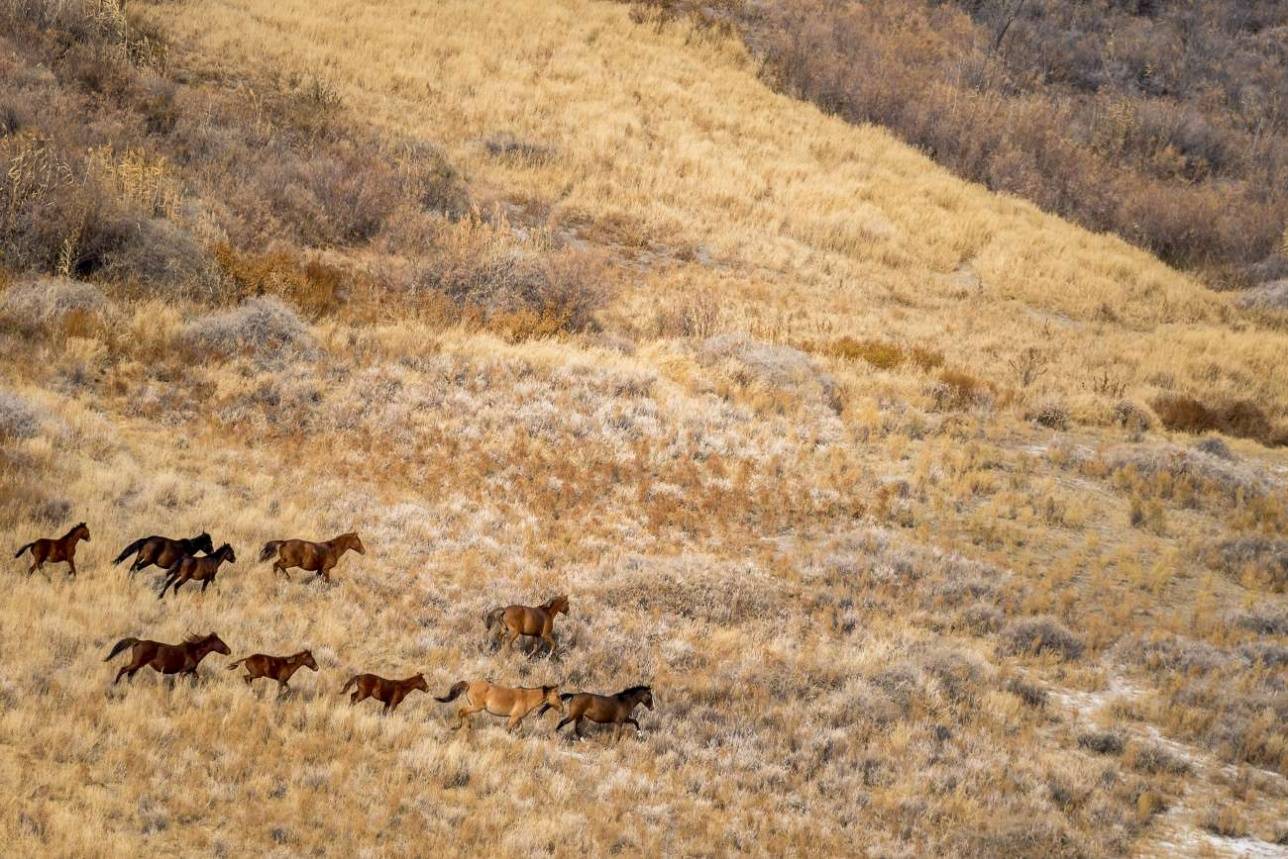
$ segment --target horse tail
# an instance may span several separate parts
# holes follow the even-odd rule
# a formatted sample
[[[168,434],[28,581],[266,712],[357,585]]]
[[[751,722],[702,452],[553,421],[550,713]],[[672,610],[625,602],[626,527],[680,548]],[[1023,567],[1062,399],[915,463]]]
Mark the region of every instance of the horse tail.
[[[467,681],[459,681],[453,685],[446,696],[442,697],[434,696],[437,701],[445,703],[454,700],[467,690],[469,685]]]
[[[128,545],[120,554],[113,563],[119,565],[130,556],[136,554],[147,540],[147,538],[141,538]]]
[[[262,563],[269,560],[277,553],[279,547],[284,541],[270,541],[265,544],[261,551],[259,559]]]
[[[122,639],[116,644],[103,661],[109,661],[123,651],[128,648],[139,642],[138,638],[128,637]]]
[[[349,689],[357,683],[360,675],[353,675],[346,683],[339,692],[339,694],[343,694],[349,691]]]
[[[505,608],[499,607],[492,610],[485,615],[485,629],[490,630],[501,621]]]
[[[237,660],[229,664],[227,667],[228,670],[235,670],[242,663],[251,657],[247,656]]]
[[[26,544],[19,549],[17,551],[14,556],[15,559],[21,556],[22,554],[35,545],[34,540],[33,542]]]

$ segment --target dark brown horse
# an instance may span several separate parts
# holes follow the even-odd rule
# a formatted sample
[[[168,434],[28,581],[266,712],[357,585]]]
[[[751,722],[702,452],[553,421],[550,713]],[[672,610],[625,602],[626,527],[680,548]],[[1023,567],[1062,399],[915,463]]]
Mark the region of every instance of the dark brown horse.
[[[289,680],[300,667],[307,667],[317,673],[318,666],[309,650],[303,650],[293,655],[282,657],[263,654],[254,654],[235,661],[228,665],[228,670],[236,670],[238,666],[244,664],[247,673],[242,677],[249,687],[255,679],[266,677],[277,681],[279,685],[279,694],[286,692],[289,688]]]
[[[369,697],[373,697],[384,703],[383,712],[388,713],[393,711],[413,689],[428,693],[427,683],[422,673],[400,680],[389,680],[373,674],[366,673],[353,676],[339,692],[343,694],[356,685],[356,689],[351,696],[351,706]]]
[[[184,583],[191,580],[198,580],[202,582],[202,593],[214,581],[220,566],[225,561],[235,564],[236,560],[233,548],[225,542],[212,554],[204,556],[185,556],[178,560],[169,570],[157,597],[162,600],[168,588],[172,586],[175,594]]]
[[[196,678],[199,664],[211,652],[227,655],[231,652],[226,644],[214,633],[204,636],[189,636],[182,644],[174,645],[154,641],[131,638],[124,638],[115,645],[104,660],[109,661],[127,648],[132,648],[130,662],[120,670],[113,681],[114,686],[124,674],[131,682],[135,673],[146,666],[164,675],[186,674]]]
[[[490,632],[494,626],[500,626],[499,635],[508,635],[507,644],[512,651],[518,635],[539,636],[549,647],[549,653],[553,655],[556,645],[553,630],[554,617],[560,613],[568,614],[570,601],[566,595],[560,595],[537,607],[514,605],[494,609],[485,616],[485,628]]]
[[[460,681],[453,685],[446,696],[441,697],[435,696],[435,700],[445,703],[453,701],[464,692],[467,701],[458,709],[456,729],[469,725],[467,718],[473,714],[485,710],[492,715],[508,716],[507,730],[513,733],[528,714],[540,707],[539,715],[552,708],[563,714],[564,708],[557,686],[525,687],[506,687],[495,685],[484,679],[472,682]]]
[[[156,535],[136,540],[126,547],[113,562],[118,565],[131,555],[135,555],[135,559],[129,570],[130,577],[140,570],[153,565],[167,570],[183,557],[203,552],[208,555],[214,551],[211,536],[204,532],[192,538],[173,539]]]
[[[280,572],[289,580],[288,568],[298,568],[313,572],[330,582],[330,573],[346,550],[352,550],[365,555],[365,549],[356,532],[350,532],[324,542],[312,542],[296,539],[267,542],[260,553],[261,562],[276,557],[273,567],[275,572]]]
[[[80,540],[91,542],[89,529],[83,521],[73,527],[67,534],[58,539],[44,538],[38,539],[21,547],[13,557],[17,558],[30,549],[33,561],[28,571],[28,576],[42,568],[45,562],[67,562],[71,576],[75,577],[77,572],[74,561],[77,545]]]
[[[581,738],[581,728],[584,718],[599,724],[612,724],[614,728],[613,743],[617,742],[624,724],[631,724],[639,731],[640,725],[632,716],[634,709],[641,704],[652,710],[653,700],[650,686],[642,685],[629,688],[611,696],[605,696],[589,693],[564,694],[560,697],[567,703],[567,716],[556,725],[556,732],[570,722],[574,722],[574,733]]]

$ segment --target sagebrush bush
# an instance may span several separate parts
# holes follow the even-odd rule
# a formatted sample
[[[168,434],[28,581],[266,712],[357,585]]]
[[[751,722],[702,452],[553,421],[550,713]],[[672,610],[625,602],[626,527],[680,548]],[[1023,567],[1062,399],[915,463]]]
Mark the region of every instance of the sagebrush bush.
[[[1024,654],[1054,654],[1065,660],[1076,660],[1082,655],[1084,648],[1082,640],[1056,619],[1049,617],[1033,617],[1014,621],[1003,630],[1002,635],[1006,650],[1011,653]]]
[[[0,441],[31,438],[40,431],[40,416],[37,410],[24,399],[11,392],[0,389]]]
[[[1288,539],[1279,539],[1259,536],[1247,536],[1220,542],[1211,548],[1209,554],[1213,565],[1221,572],[1237,581],[1246,581],[1250,584],[1277,593],[1288,592]]]
[[[84,325],[106,310],[107,302],[99,288],[91,284],[58,277],[29,278],[12,285],[0,295],[0,320],[26,334],[51,331],[69,325]]]
[[[312,355],[317,348],[312,333],[294,310],[278,298],[271,296],[260,296],[247,299],[235,308],[202,316],[191,321],[182,332],[182,341],[198,360],[202,356],[222,358],[244,355],[252,356],[267,364]]]

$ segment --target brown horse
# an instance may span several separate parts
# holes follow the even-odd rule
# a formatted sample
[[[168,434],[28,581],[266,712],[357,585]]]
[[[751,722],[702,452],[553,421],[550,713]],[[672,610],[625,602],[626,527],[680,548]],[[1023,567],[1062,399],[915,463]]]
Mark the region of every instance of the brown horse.
[[[131,577],[140,570],[153,565],[167,570],[184,556],[195,555],[200,551],[208,555],[214,551],[211,536],[204,532],[192,538],[174,539],[156,535],[136,540],[125,548],[113,563],[118,565],[131,555],[136,555],[135,560],[128,571]]]
[[[276,557],[273,567],[275,572],[280,572],[290,581],[287,569],[297,567],[317,574],[329,582],[330,570],[334,568],[345,551],[352,550],[365,555],[365,549],[356,532],[350,532],[321,543],[295,539],[267,542],[260,553],[260,562]]]
[[[304,650],[290,656],[280,657],[257,653],[235,661],[228,665],[228,670],[236,670],[238,666],[244,664],[247,673],[242,678],[249,687],[255,679],[266,677],[278,681],[280,694],[289,690],[289,680],[300,667],[307,667],[317,673],[318,666],[309,650]]]
[[[507,730],[513,732],[527,715],[540,706],[542,714],[547,709],[555,709],[561,714],[565,711],[557,686],[525,687],[514,688],[498,686],[486,681],[460,681],[453,685],[446,696],[440,697],[434,696],[436,700],[445,703],[452,701],[465,692],[467,701],[458,709],[456,729],[468,725],[467,717],[477,712],[484,710],[493,715],[508,716]]]
[[[13,557],[17,558],[30,549],[33,561],[28,571],[28,576],[42,568],[45,562],[67,562],[71,576],[75,577],[77,572],[74,561],[78,541],[83,540],[87,542],[91,541],[89,529],[83,521],[73,527],[67,534],[58,539],[44,538],[38,539],[21,547]]]
[[[554,655],[556,643],[553,633],[553,626],[556,615],[560,613],[568,614],[570,601],[566,595],[560,595],[537,607],[517,605],[495,608],[485,616],[485,628],[490,632],[494,626],[499,626],[499,635],[504,635],[508,632],[507,644],[512,652],[515,641],[519,635],[538,636],[549,646],[549,654]]]
[[[567,716],[557,724],[556,732],[570,722],[574,722],[574,732],[580,739],[582,722],[586,719],[599,724],[612,724],[614,728],[613,743],[618,742],[623,725],[632,723],[638,732],[640,725],[632,716],[634,709],[641,704],[652,710],[653,700],[650,686],[642,685],[629,688],[609,697],[590,693],[565,694],[560,697],[568,703]]]
[[[130,662],[117,673],[112,685],[116,685],[123,674],[131,681],[135,673],[146,666],[164,675],[187,674],[196,679],[199,663],[211,652],[227,655],[231,652],[226,644],[214,633],[204,636],[189,636],[182,644],[174,645],[154,641],[131,638],[124,638],[115,645],[104,660],[109,661],[127,648],[132,648]]]
[[[341,695],[356,685],[356,689],[351,696],[351,706],[369,697],[373,697],[380,701],[384,702],[383,713],[392,712],[413,689],[428,693],[427,683],[422,673],[400,680],[389,680],[373,674],[366,673],[352,676],[340,691]]]
[[[214,581],[220,566],[225,560],[233,564],[237,560],[230,544],[224,543],[212,554],[204,556],[184,556],[170,567],[157,597],[162,600],[168,588],[173,587],[173,591],[176,595],[179,588],[186,582],[194,579],[202,582],[202,593]]]

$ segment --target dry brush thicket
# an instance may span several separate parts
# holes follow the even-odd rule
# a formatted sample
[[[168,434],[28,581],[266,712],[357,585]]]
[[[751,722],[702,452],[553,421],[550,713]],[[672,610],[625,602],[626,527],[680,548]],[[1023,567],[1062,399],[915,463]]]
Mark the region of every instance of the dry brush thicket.
[[[0,604],[0,840],[15,854],[397,855],[488,850],[550,854],[1095,856],[1209,850],[1288,841],[1288,618],[1282,533],[1288,528],[1288,459],[1273,443],[1288,414],[1282,330],[1137,251],[959,182],[875,129],[856,129],[765,89],[739,44],[708,31],[639,25],[617,4],[136,3],[127,22],[108,5],[9,1],[0,7],[0,112],[7,201],[0,223],[0,525],[15,545],[89,521],[78,581],[12,574]],[[462,678],[608,692],[649,681],[659,703],[619,745],[553,736],[553,717],[527,720],[517,737],[482,721],[471,738],[450,735],[451,709],[417,695],[386,719],[339,696],[341,681],[360,670],[401,677],[423,670],[435,694]],[[126,634],[172,641],[212,629],[239,655],[312,650],[322,670],[297,678],[288,697],[244,687],[214,656],[197,686],[142,677],[110,691],[105,651]],[[108,560],[137,536],[205,531],[239,551],[212,589],[158,602],[145,573],[132,582]],[[496,604],[539,601],[569,593],[556,660],[490,651],[482,616]],[[283,580],[252,560],[265,539],[328,537],[354,528],[368,549],[341,562],[333,586]],[[1172,429],[1158,399],[1188,396],[1216,415],[1216,424]],[[13,191],[33,151],[53,158],[55,181]],[[1254,424],[1234,403],[1256,402],[1265,432],[1235,431]]]

